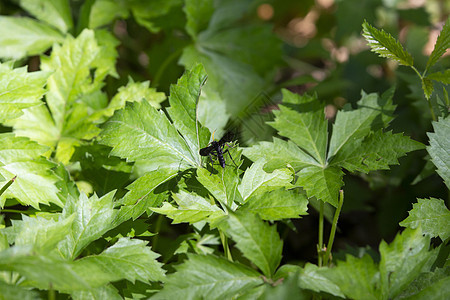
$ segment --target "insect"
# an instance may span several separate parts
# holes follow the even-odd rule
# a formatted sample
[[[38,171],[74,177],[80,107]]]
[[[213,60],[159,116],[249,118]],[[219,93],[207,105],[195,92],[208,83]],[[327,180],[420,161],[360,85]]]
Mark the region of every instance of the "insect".
[[[199,154],[202,156],[209,156],[212,166],[214,163],[214,161],[212,157],[213,156],[218,160],[221,167],[225,169],[225,163],[224,154],[227,152],[230,158],[236,166],[237,167],[229,151],[229,149],[224,150],[225,145],[229,147],[233,147],[228,144],[228,142],[231,142],[234,136],[232,132],[227,132],[219,141],[215,141],[213,140],[208,146],[201,149],[200,148]]]

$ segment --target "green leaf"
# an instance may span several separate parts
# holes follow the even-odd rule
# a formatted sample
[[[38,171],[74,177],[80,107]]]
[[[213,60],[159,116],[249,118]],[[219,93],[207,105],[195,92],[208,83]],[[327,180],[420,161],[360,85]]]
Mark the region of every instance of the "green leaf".
[[[266,162],[262,160],[258,160],[249,167],[245,172],[240,185],[239,186],[239,191],[242,196],[244,204],[250,196],[251,197],[256,195],[265,193],[282,187],[289,188],[294,187],[291,183],[293,180],[293,173],[292,169],[285,168],[276,170],[271,173],[266,173],[263,169],[263,167]]]
[[[155,1],[131,1],[130,8],[137,23],[149,30],[150,32],[155,33],[159,32],[161,29],[156,21],[159,18],[163,19],[166,18],[171,18],[171,15],[167,16],[171,10],[176,9],[183,4],[183,0],[159,0]]]
[[[351,299],[382,299],[378,284],[379,277],[378,268],[369,255],[365,254],[361,259],[347,254],[346,261],[338,261],[336,268],[326,269],[319,269],[318,273],[326,278],[330,281],[338,286],[340,290],[336,290],[336,287],[332,286],[328,283],[327,287],[332,287],[333,294],[338,294],[341,292],[347,297]],[[316,289],[322,290],[322,287],[316,287]]]
[[[433,84],[433,83],[430,79],[426,78],[423,78],[422,81],[422,88],[424,92],[424,94],[427,100],[430,100],[431,95],[434,89]]]
[[[297,144],[300,148],[313,157],[321,165],[325,164],[328,134],[327,132],[328,122],[325,118],[324,111],[324,106],[318,101],[317,97],[308,96],[308,95],[301,96],[283,89],[283,105],[279,105],[279,110],[273,110],[276,117],[274,122],[267,123],[278,130],[279,134],[288,138]]]
[[[162,207],[158,208],[151,208],[152,211],[165,215],[173,220],[173,224],[185,222],[189,222],[191,224],[204,220],[208,221],[216,219],[224,215],[224,212],[212,202],[208,201],[202,197],[195,194],[184,192],[186,191],[182,191],[172,196],[179,207],[175,207],[167,202],[164,202]]]
[[[427,79],[435,80],[441,82],[445,84],[450,84],[450,69],[448,69],[443,72],[438,72],[432,73],[427,75],[426,78]],[[450,42],[450,39],[449,40]]]
[[[48,148],[22,137],[16,137],[11,133],[2,133],[0,137],[0,187],[16,175],[17,177],[13,184],[0,196],[0,206],[4,205],[6,198],[16,198],[20,203],[38,208],[40,203],[45,204],[54,203],[62,207],[63,204],[57,195],[58,189],[55,184],[59,179],[51,169],[57,166],[42,156],[48,149]]]
[[[75,220],[72,225],[70,232],[64,241],[59,245],[58,249],[62,256],[68,259],[75,259],[85,247],[103,235],[104,233],[113,228],[112,222],[117,212],[113,208],[114,203],[113,202],[114,191],[99,198],[95,194],[89,198],[84,194],[80,195],[79,199],[75,199],[70,196],[67,200],[63,212],[63,216],[67,216],[75,213],[76,215]]]
[[[242,197],[239,191],[238,186],[239,188],[240,179],[235,169],[231,167],[227,167],[224,169],[220,168],[219,173],[211,175],[207,169],[203,168],[197,169],[197,179],[221,204],[230,207],[233,211],[237,207],[235,203],[243,203]]]
[[[436,198],[432,198],[428,199],[418,199],[418,203],[413,204],[413,209],[409,213],[408,217],[399,224],[402,226],[414,229],[420,227],[424,233],[430,235],[431,237],[435,237],[439,236],[445,242],[450,236],[450,212],[445,205],[444,201]]]
[[[62,42],[64,37],[60,33],[49,26],[31,19],[30,18],[20,17],[0,16],[0,43],[3,47],[0,47],[0,57],[4,58],[19,59],[31,55],[41,54],[55,43]]]
[[[163,281],[165,271],[161,268],[162,264],[156,261],[156,260],[160,255],[150,250],[150,247],[146,247],[147,242],[136,239],[121,238],[112,246],[108,248],[100,254],[85,257],[80,260],[80,263],[98,264],[106,274],[115,274],[117,277],[126,279],[134,283],[137,279],[143,282],[154,281]]]
[[[328,153],[328,160],[331,161],[344,145],[348,143],[347,147],[352,148],[352,145],[359,146],[361,140],[367,136],[371,130],[374,131],[378,130],[387,126],[389,122],[393,119],[392,115],[395,108],[389,95],[384,95],[380,98],[377,94],[365,94],[363,91],[361,100],[358,103],[358,109],[351,109],[350,105],[345,106],[343,110],[339,111],[336,116],[336,120],[333,126],[333,133],[331,137]]]
[[[32,15],[38,19],[58,29],[63,33],[65,33],[73,28],[73,23],[70,9],[69,2],[65,0],[20,0],[20,5]]]
[[[299,286],[303,289],[307,289],[312,290],[316,292],[325,292],[335,296],[338,296],[344,298],[344,295],[339,286],[322,274],[321,270],[327,270],[326,268],[322,269],[317,266],[310,263],[307,263],[304,268],[300,270],[298,281]],[[347,276],[352,274],[346,274]]]
[[[366,136],[358,146],[353,143],[348,143],[344,145],[333,159],[329,165],[341,166],[351,172],[355,172],[355,171],[367,173],[373,170],[378,170],[389,169],[389,165],[399,164],[397,158],[403,156],[408,152],[416,150],[423,149],[424,145],[400,134],[392,134],[392,132],[383,132],[380,130],[367,136]]]
[[[199,33],[207,28],[210,19],[214,12],[214,2],[211,0],[200,0],[202,1],[194,0],[186,0],[185,5],[183,9],[187,17],[186,30],[192,38],[195,38]]]
[[[315,197],[336,207],[338,204],[338,196],[340,188],[345,184],[342,179],[344,174],[340,168],[334,167],[323,168],[314,166],[312,166],[303,169],[296,174],[298,177],[296,185],[303,187],[307,194],[308,198],[315,196]]]
[[[114,20],[118,18],[126,19],[129,15],[129,13],[126,1],[108,0],[96,0],[92,5],[90,10],[89,19],[89,28],[94,29],[110,23]]]
[[[272,278],[281,260],[283,244],[279,236],[275,226],[271,226],[264,222],[256,214],[246,214],[238,211],[235,213],[229,212],[228,218],[220,223],[219,228],[222,230],[236,242],[236,246],[246,258],[253,262],[263,273],[267,277]]]
[[[425,264],[430,258],[433,253],[428,251],[430,243],[430,238],[423,236],[422,231],[418,229],[414,230],[408,228],[396,237],[392,243],[388,245],[386,242],[382,241],[379,247],[381,256],[380,267],[380,280],[383,294],[383,298],[394,298],[412,282],[419,274]]]
[[[319,163],[314,158],[307,154],[291,141],[285,141],[274,137],[272,142],[262,142],[249,148],[244,148],[243,154],[253,161],[263,160],[267,162],[265,166],[265,170],[272,170],[280,168],[285,168],[289,165],[297,172],[302,169],[309,166],[319,166]]]
[[[238,263],[234,263],[222,258],[217,257],[213,255],[196,255],[188,254],[188,259],[182,264],[176,267],[177,271],[167,277],[162,290],[150,299],[171,299],[175,300],[206,299],[227,299],[263,283],[258,272]]]
[[[87,290],[77,291],[72,292],[70,295],[73,300],[100,300],[105,299],[118,300],[122,300],[123,298],[118,291],[113,285],[109,284],[109,285],[104,286],[94,289]]]
[[[16,285],[11,285],[6,283],[2,281],[0,281],[0,299],[15,299],[30,300],[34,300],[41,299],[38,294],[37,291],[30,290],[26,288]]]
[[[26,108],[42,104],[40,100],[44,94],[45,90],[43,88],[50,73],[41,71],[28,73],[26,67],[14,69],[13,70],[9,64],[0,64],[0,122],[2,123],[7,120],[16,118],[23,114],[22,110]]]
[[[403,65],[408,66],[413,66],[413,60],[412,56],[408,52],[404,50],[401,44],[397,41],[388,33],[383,30],[379,30],[373,27],[366,21],[364,21],[363,25],[363,35],[369,44],[368,44],[371,48],[372,51],[378,53],[382,57],[389,58],[394,60]]]
[[[169,99],[170,107],[167,109],[168,113],[172,120],[175,127],[181,134],[193,153],[192,156],[196,157],[197,162],[202,160],[199,154],[200,148],[204,147],[208,144],[210,137],[210,133],[208,129],[202,126],[198,121],[197,104],[199,100],[201,89],[205,83],[207,76],[202,65],[197,65],[187,72],[178,80],[177,84],[171,86]]]
[[[441,269],[437,268],[432,272],[425,272],[412,283],[408,286],[406,290],[401,293],[399,297],[410,299],[434,299],[432,300],[447,299],[450,295],[450,267],[446,267],[445,269]]]
[[[12,226],[3,229],[3,233],[7,236],[10,244],[14,244],[18,246],[32,246],[34,251],[45,253],[49,252],[55,248],[57,244],[65,238],[70,232],[70,228],[76,216],[74,215],[61,216],[58,221],[41,217],[33,217],[33,218],[22,215],[22,220],[12,220]]]
[[[294,191],[281,189],[276,190],[250,197],[246,202],[238,211],[256,213],[264,220],[274,221],[279,220],[293,218],[299,218],[299,215],[307,215],[307,209],[308,201],[305,196]]]
[[[450,46],[450,17],[448,17],[443,28],[438,37],[434,48],[429,58],[427,63],[426,70],[430,70],[428,69],[433,66],[438,60],[446,51]]]
[[[437,172],[443,179],[448,188],[450,189],[450,151],[449,153],[450,145],[450,118],[439,118],[438,122],[432,122],[435,133],[427,133],[430,140],[430,146],[427,147],[427,150],[431,157],[432,162],[433,162],[437,169]]]

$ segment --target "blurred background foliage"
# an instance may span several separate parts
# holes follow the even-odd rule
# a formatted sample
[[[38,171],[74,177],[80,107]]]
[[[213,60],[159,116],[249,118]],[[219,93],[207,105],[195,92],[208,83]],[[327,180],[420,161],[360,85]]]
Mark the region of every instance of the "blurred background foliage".
[[[272,119],[271,111],[281,99],[280,89],[285,88],[298,93],[317,93],[320,100],[327,103],[326,117],[332,122],[337,109],[348,103],[359,101],[361,91],[382,93],[391,86],[396,85],[394,102],[397,106],[396,117],[390,128],[395,132],[403,132],[416,140],[427,143],[426,132],[432,131],[430,113],[419,82],[412,70],[380,57],[370,51],[361,35],[361,26],[364,20],[398,38],[415,59],[415,66],[420,70],[424,69],[427,57],[433,49],[436,38],[450,12],[450,2],[443,0],[274,0],[270,1],[230,0],[225,1],[161,0],[94,0],[80,1],[68,1],[72,22],[57,25],[51,18],[46,21],[64,34],[76,36],[85,28],[112,32],[118,42],[117,77],[108,76],[103,89],[110,99],[132,78],[136,82],[150,80],[151,86],[168,94],[170,85],[176,82],[185,69],[198,62],[204,63],[209,78],[200,100],[201,121],[218,135],[231,125],[239,129],[241,146],[247,146],[261,140],[269,140],[276,133],[263,122]],[[405,218],[417,198],[433,197],[448,199],[445,186],[436,173],[427,171],[425,151],[418,151],[400,159],[400,164],[385,172],[345,176],[345,201],[335,248],[372,246],[376,248],[382,238],[390,242],[399,228],[398,223]],[[315,260],[318,217],[311,208],[309,216],[278,227],[285,240],[284,260]],[[160,218],[151,224],[151,232],[161,232],[153,249],[163,254],[169,246],[177,244],[173,237],[187,232],[187,225],[169,226],[169,220]],[[39,5],[40,1],[2,0],[0,4],[0,15],[39,17],[29,13],[29,7]],[[30,71],[39,69],[39,56],[14,57],[17,66],[27,65]],[[432,101],[436,103],[448,96],[444,86],[436,86]],[[435,68],[445,70],[450,66],[448,51]],[[83,176],[97,190],[99,175]],[[79,148],[77,153],[88,151]],[[111,186],[105,192],[118,187]]]

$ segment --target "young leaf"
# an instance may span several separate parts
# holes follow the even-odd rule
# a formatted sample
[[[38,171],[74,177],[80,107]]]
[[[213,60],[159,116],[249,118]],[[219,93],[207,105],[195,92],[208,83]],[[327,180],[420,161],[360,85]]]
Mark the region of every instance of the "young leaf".
[[[252,269],[238,263],[234,263],[222,258],[217,257],[213,255],[196,255],[188,254],[188,259],[183,264],[176,266],[177,272],[168,276],[161,291],[151,298],[152,300],[161,299],[185,300],[202,299],[227,299],[263,283],[259,273]]]
[[[431,258],[433,252],[429,252],[429,246],[430,238],[423,235],[421,229],[412,230],[408,228],[396,237],[392,243],[388,245],[386,242],[382,241],[379,247],[381,256],[380,267],[380,279],[383,298],[394,298],[418,276],[426,262]]]
[[[20,5],[32,15],[38,19],[58,29],[62,32],[65,33],[73,27],[73,23],[69,3],[64,0],[20,0]]]
[[[437,168],[437,172],[443,179],[448,188],[450,189],[450,151],[449,153],[450,145],[450,118],[439,118],[438,122],[432,122],[435,133],[427,133],[430,140],[430,146],[427,147],[427,150],[431,157],[432,161]]]
[[[41,71],[28,73],[25,67],[12,69],[10,65],[5,63],[3,64],[0,63],[0,124],[7,120],[16,118],[23,114],[22,110],[29,107],[42,104],[40,100],[44,94],[45,90],[43,88],[50,73]]]
[[[335,155],[339,152],[342,147],[346,144],[350,149],[359,146],[362,139],[368,135],[371,130],[375,131],[380,129],[386,127],[393,118],[392,114],[393,114],[395,108],[390,97],[384,98],[385,97],[380,98],[377,94],[367,94],[363,92],[361,98],[358,102],[358,109],[352,109],[349,105],[345,106],[343,110],[337,113],[335,122],[333,126],[333,133],[331,137],[328,153],[328,161],[332,160]]]
[[[428,79],[435,80],[441,82],[445,84],[450,84],[450,69],[448,69],[443,72],[437,72],[429,74],[425,77]],[[450,38],[449,36],[449,40],[450,42]]]
[[[3,233],[7,236],[10,244],[14,244],[18,246],[32,246],[33,250],[42,253],[46,253],[55,249],[56,245],[66,237],[70,232],[70,228],[75,218],[75,215],[69,215],[66,217],[60,217],[59,221],[37,217],[32,218],[22,215],[22,220],[12,220],[12,226],[3,229]]]
[[[60,206],[64,205],[57,196],[58,190],[55,184],[60,180],[51,169],[57,166],[42,156],[49,148],[38,144],[23,137],[16,137],[11,133],[2,133],[0,137],[0,186],[15,176],[17,176],[14,182],[0,197],[0,206],[3,206],[6,198],[16,198],[20,203],[38,208],[40,203],[45,204],[54,203]]]
[[[428,77],[422,79],[422,88],[424,92],[426,99],[429,100],[432,94],[433,90],[434,90],[433,83]]]
[[[409,66],[413,66],[413,59],[410,53],[404,50],[401,44],[397,41],[389,34],[383,30],[379,30],[373,27],[366,21],[364,21],[363,25],[363,35],[369,44],[368,44],[371,48],[372,51],[378,53],[381,57],[390,58],[398,62],[403,65]]]
[[[441,32],[437,39],[435,46],[428,60],[426,68],[427,71],[431,68],[446,51],[450,46],[450,17],[448,17]]]
[[[358,146],[353,143],[348,143],[343,146],[332,160],[330,164],[342,167],[351,172],[357,171],[367,173],[372,170],[376,170],[389,169],[389,165],[399,164],[397,158],[403,156],[408,152],[416,150],[423,149],[424,145],[401,134],[392,134],[392,132],[383,132],[380,130],[366,136]]]
[[[291,183],[293,180],[293,173],[291,169],[286,168],[282,169],[278,169],[270,173],[266,173],[263,169],[263,167],[266,162],[262,160],[258,160],[249,167],[245,172],[240,185],[239,186],[239,191],[242,196],[244,204],[247,200],[247,199],[258,194],[262,194],[282,187],[289,188],[294,187]]]
[[[34,55],[41,54],[55,43],[63,42],[63,36],[58,31],[47,25],[32,19],[23,17],[0,16],[0,46],[0,57],[5,58],[20,59],[28,55]]]
[[[305,195],[297,193],[293,191],[289,191],[282,189],[276,190],[250,197],[247,200],[243,206],[239,208],[239,211],[244,212],[250,212],[259,215],[263,220],[276,221],[284,219],[299,218],[299,215],[307,215],[306,211],[308,210],[308,200]]]
[[[84,194],[80,195],[79,199],[75,199],[70,196],[67,200],[63,212],[63,216],[68,216],[75,213],[76,216],[71,229],[65,240],[58,246],[59,251],[64,258],[69,259],[75,259],[86,246],[103,235],[107,231],[113,228],[112,223],[117,211],[113,209],[113,201],[114,191],[113,191],[99,199],[95,194],[89,198]]]
[[[408,217],[399,224],[402,226],[414,229],[420,227],[424,233],[430,235],[431,237],[435,237],[439,236],[445,242],[450,236],[450,212],[445,205],[443,200],[433,198],[428,199],[418,199],[418,203],[413,204],[413,209],[409,213]]]
[[[325,165],[327,143],[328,135],[327,131],[328,123],[325,117],[323,104],[320,103],[316,97],[306,95],[302,96],[292,93],[287,90],[283,90],[283,105],[279,105],[280,110],[273,110],[276,117],[274,122],[267,123],[277,129],[280,135],[287,137],[313,158],[321,165]]]
[[[175,201],[178,205],[178,208],[166,202],[164,202],[163,206],[159,208],[151,208],[152,211],[165,215],[173,220],[173,224],[184,222],[188,222],[192,224],[206,219],[208,221],[216,219],[224,215],[224,212],[213,203],[209,202],[202,197],[194,194],[181,191],[178,193],[173,195]]]
[[[147,242],[136,239],[132,240],[127,238],[121,238],[112,246],[108,248],[100,254],[85,257],[80,260],[80,263],[96,264],[102,268],[104,273],[113,274],[119,278],[126,279],[134,283],[137,279],[143,282],[154,281],[163,281],[165,271],[161,268],[162,264],[156,261],[156,260],[160,255],[152,251],[146,245]]]
[[[275,226],[270,226],[264,222],[255,214],[246,214],[238,211],[235,213],[229,212],[228,218],[219,224],[219,228],[222,230],[236,242],[236,246],[243,254],[247,258],[255,264],[263,273],[267,277],[272,278],[281,260],[283,244],[279,236]]]

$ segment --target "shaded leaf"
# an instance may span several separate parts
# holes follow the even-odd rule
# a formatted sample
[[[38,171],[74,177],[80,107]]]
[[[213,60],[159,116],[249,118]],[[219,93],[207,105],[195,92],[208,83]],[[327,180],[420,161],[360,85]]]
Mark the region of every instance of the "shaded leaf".
[[[450,212],[445,205],[444,200],[433,198],[428,199],[418,199],[418,203],[413,204],[413,209],[409,213],[408,217],[399,224],[402,226],[414,229],[420,227],[424,233],[430,235],[431,237],[435,237],[439,236],[443,241],[447,240],[450,236]]]
[[[443,72],[437,72],[429,74],[425,77],[428,79],[435,80],[441,82],[445,84],[450,84],[450,69],[448,69]],[[450,37],[449,40],[450,42]]]
[[[450,189],[450,133],[450,118],[439,118],[439,122],[432,122],[435,133],[427,133],[430,140],[430,146],[427,147],[427,150],[431,157],[432,162],[433,162],[437,169],[437,172],[443,179],[448,188]]]
[[[427,63],[426,70],[427,70],[437,62],[439,58],[443,55],[450,46],[450,17],[448,17],[441,32],[437,39],[436,43]]]

